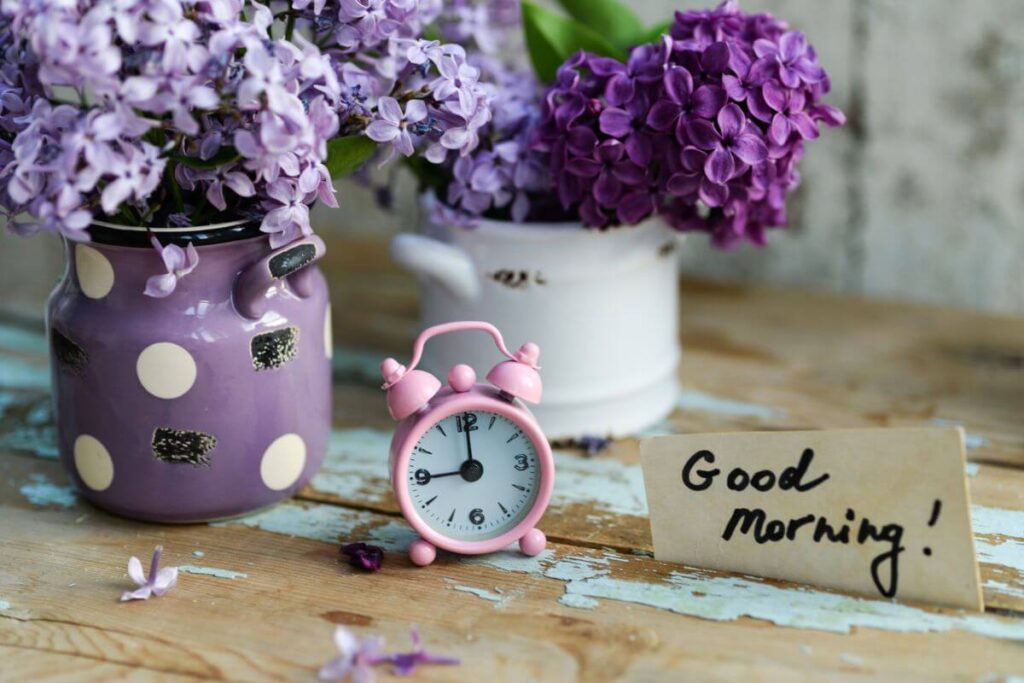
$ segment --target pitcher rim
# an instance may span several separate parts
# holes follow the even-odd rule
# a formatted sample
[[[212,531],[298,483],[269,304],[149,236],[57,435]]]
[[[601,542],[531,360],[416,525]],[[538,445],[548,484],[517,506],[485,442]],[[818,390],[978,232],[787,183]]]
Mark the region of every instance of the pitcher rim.
[[[267,235],[260,230],[260,221],[253,219],[242,219],[232,221],[196,226],[173,227],[133,226],[112,223],[94,219],[87,230],[92,242],[109,246],[151,248],[151,235],[158,235],[162,244],[193,245],[197,247],[238,241]]]

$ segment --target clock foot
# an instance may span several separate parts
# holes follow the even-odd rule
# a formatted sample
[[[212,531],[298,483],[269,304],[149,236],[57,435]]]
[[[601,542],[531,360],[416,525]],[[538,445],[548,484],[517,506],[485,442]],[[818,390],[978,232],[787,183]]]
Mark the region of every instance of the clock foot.
[[[421,567],[429,565],[436,559],[436,549],[434,545],[422,539],[417,539],[411,545],[409,549],[409,557],[414,564]]]
[[[535,556],[542,552],[546,546],[546,537],[544,533],[538,529],[535,528],[528,531],[519,541],[520,550],[527,556]]]

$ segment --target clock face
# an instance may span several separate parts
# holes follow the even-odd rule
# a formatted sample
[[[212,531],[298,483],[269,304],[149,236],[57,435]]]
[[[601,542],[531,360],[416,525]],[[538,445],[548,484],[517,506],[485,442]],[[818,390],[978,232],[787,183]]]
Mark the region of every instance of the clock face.
[[[480,541],[497,537],[514,528],[532,510],[541,482],[537,452],[530,438],[514,421],[496,413],[481,410],[458,413],[443,419],[428,429],[412,449],[406,474],[411,499],[422,521],[444,537],[464,541]]]

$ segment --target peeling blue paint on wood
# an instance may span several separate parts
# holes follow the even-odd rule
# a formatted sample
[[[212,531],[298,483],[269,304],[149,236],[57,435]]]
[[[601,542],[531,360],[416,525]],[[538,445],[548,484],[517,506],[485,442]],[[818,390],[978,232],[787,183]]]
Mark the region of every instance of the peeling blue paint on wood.
[[[67,508],[76,504],[77,496],[72,486],[59,486],[51,482],[44,474],[34,474],[29,477],[31,482],[20,487],[20,492],[31,504],[39,506],[53,506]]]
[[[248,578],[248,574],[230,570],[212,567],[189,565],[182,565],[178,567],[180,572],[196,575],[200,575],[232,580]]]
[[[512,548],[485,556],[455,558],[454,562],[487,566],[500,571],[521,573],[563,582],[568,605],[589,609],[603,599],[631,603],[710,620],[731,621],[746,617],[764,620],[780,626],[844,633],[860,628],[917,633],[960,630],[997,638],[1024,639],[1024,624],[996,616],[950,611],[935,611],[889,602],[855,597],[801,586],[781,586],[765,580],[700,570],[682,569],[671,572],[659,580],[640,581],[618,576],[616,567],[628,565],[630,557],[607,551],[597,555],[559,555],[549,549],[535,557],[527,557]],[[379,515],[327,505],[289,502],[255,515],[214,524],[218,526],[239,525],[330,543],[361,540],[379,545],[389,552],[404,552],[416,535],[407,525],[396,520],[381,524]],[[982,528],[1003,529],[1006,522],[991,520],[991,516]]]

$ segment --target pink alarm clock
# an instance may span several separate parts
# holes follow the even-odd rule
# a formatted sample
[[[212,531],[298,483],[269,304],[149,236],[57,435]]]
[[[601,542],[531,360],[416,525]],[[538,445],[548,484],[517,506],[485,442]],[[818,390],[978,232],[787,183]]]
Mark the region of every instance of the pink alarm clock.
[[[437,548],[472,555],[497,551],[518,540],[521,552],[533,556],[543,551],[547,538],[536,526],[548,505],[553,488],[555,468],[549,443],[524,402],[540,403],[542,388],[538,367],[539,347],[527,342],[515,353],[508,352],[499,330],[487,322],[469,321],[442,324],[425,329],[415,340],[412,359],[408,368],[389,357],[380,364],[390,415],[399,422],[390,446],[390,478],[401,512],[420,537],[410,546],[409,555],[414,564],[425,567],[434,561]],[[432,374],[416,369],[427,341],[437,335],[474,329],[488,333],[506,359],[488,372],[487,383],[477,383],[474,369],[462,363],[449,371],[447,388]]]

